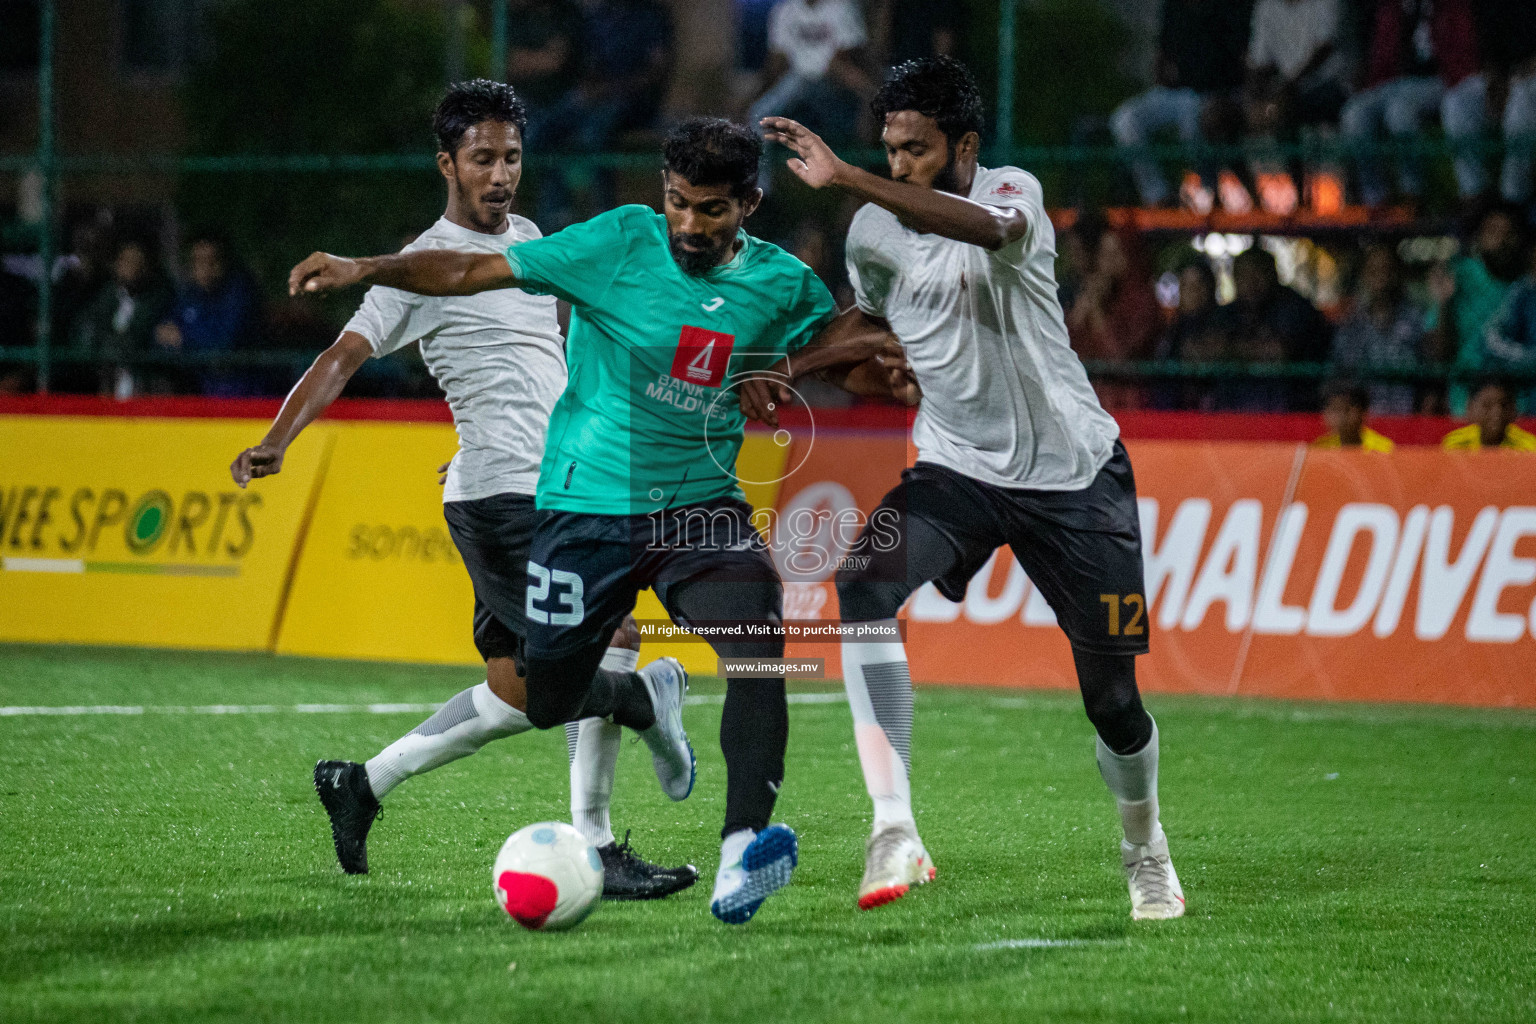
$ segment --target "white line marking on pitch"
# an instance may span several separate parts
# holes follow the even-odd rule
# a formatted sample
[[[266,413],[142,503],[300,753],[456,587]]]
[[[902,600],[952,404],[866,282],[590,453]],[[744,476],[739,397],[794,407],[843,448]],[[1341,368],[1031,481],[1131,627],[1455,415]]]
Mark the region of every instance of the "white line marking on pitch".
[[[1057,948],[1110,944],[1120,940],[1096,939],[1063,939],[1025,938],[1019,939],[1001,940],[973,945],[973,949],[980,951],[1014,949]]]
[[[428,714],[440,709],[441,703],[373,703],[369,704],[225,705],[185,706],[165,705],[27,706],[0,706],[0,717],[174,714],[179,715],[223,715],[291,713],[306,714]],[[805,704],[824,704],[845,702],[845,694],[812,692],[808,693],[792,693],[787,696],[788,703]],[[686,698],[686,704],[723,704],[724,695],[697,695]]]

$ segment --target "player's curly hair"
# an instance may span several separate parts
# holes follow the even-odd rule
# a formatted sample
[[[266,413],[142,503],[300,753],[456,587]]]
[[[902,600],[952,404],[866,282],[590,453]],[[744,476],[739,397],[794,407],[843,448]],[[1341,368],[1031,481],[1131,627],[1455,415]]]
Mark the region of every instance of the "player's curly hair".
[[[978,84],[964,64],[948,56],[937,56],[908,61],[892,69],[871,103],[871,107],[878,124],[883,125],[888,114],[910,109],[934,119],[953,147],[969,132],[982,133],[984,126],[984,109]]]
[[[511,86],[486,79],[476,79],[452,84],[434,112],[432,123],[441,151],[455,155],[464,136],[474,125],[488,120],[515,125],[520,135],[525,132],[528,118],[525,104],[515,93]]]
[[[683,121],[668,134],[663,145],[664,164],[667,170],[680,176],[694,186],[726,185],[734,197],[742,198],[750,194],[757,186],[762,147],[760,138],[745,126],[721,118],[695,117]]]

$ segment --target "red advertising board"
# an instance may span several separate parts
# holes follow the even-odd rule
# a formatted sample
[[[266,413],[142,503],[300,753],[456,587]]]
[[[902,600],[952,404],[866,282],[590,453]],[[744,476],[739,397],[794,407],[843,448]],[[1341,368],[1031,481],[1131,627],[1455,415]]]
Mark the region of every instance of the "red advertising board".
[[[1149,691],[1536,707],[1536,457],[1506,452],[1467,454],[1421,449],[1382,455],[1272,443],[1128,441],[1140,497],[1152,653],[1139,661],[1139,678]],[[925,681],[1030,686],[1075,686],[1070,650],[1043,598],[1005,550],[973,579],[963,602],[950,603],[929,586],[916,593],[903,611],[914,678]],[[831,573],[853,531],[835,519],[850,507],[867,516],[893,483],[910,452],[900,435],[822,435],[779,493],[775,522],[782,527],[798,514],[797,545],[822,545],[828,557],[800,562],[811,571],[786,571],[786,614],[793,618],[834,618],[837,611]],[[834,674],[835,650],[806,646],[790,654],[829,657],[828,674]],[[821,517],[826,529],[807,534],[806,516]],[[794,545],[776,544],[782,568]]]

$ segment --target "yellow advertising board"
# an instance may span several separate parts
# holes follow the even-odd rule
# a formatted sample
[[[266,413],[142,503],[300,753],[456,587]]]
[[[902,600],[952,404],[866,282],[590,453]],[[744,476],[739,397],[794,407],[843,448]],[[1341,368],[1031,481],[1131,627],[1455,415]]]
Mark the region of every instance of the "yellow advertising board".
[[[327,475],[309,527],[278,635],[277,652],[286,654],[475,665],[480,660],[472,639],[473,589],[443,520],[436,468],[456,451],[457,437],[447,425],[347,423],[334,427],[336,437]],[[744,479],[765,482],[748,488],[748,496],[761,506],[776,499],[775,468],[782,465],[785,449],[766,436],[751,436],[738,463]],[[706,645],[691,643],[649,643],[643,659],[671,653],[693,671],[713,674],[716,658]],[[663,620],[665,613],[650,590],[641,594],[636,617]]]
[[[307,510],[322,472],[330,430],[320,429],[290,452],[282,474],[249,491],[233,485],[227,467],[236,454],[261,436],[267,424],[252,421],[0,415],[0,640],[120,644],[248,650],[270,649],[273,626]]]
[[[451,425],[348,422],[338,425],[326,480],[309,525],[277,639],[277,653],[332,657],[472,664],[480,661],[472,640],[473,591],[442,514],[442,492],[435,469],[456,451],[457,437]]]

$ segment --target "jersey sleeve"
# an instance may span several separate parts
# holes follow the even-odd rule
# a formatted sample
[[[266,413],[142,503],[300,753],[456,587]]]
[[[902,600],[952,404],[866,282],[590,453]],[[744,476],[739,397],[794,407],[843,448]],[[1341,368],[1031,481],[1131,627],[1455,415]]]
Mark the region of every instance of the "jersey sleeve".
[[[630,235],[627,225],[630,209],[621,207],[544,237],[515,243],[507,248],[505,256],[521,288],[532,293],[553,295],[574,305],[590,307],[600,302],[625,261]]]
[[[423,308],[427,297],[387,287],[375,286],[368,290],[360,307],[344,327],[344,331],[359,334],[367,340],[372,348],[374,357],[382,357],[411,344],[431,332],[434,324]]]
[[[785,354],[793,353],[806,346],[812,339],[836,315],[836,304],[827,287],[808,266],[801,265],[799,285],[795,297],[776,324],[777,336],[771,339],[773,351]]]
[[[1022,170],[1010,167],[1002,169],[987,185],[980,195],[974,197],[977,202],[991,206],[1018,209],[1025,215],[1027,226],[1025,234],[1011,244],[993,252],[993,257],[1015,266],[1022,264],[1036,249],[1042,239],[1054,236],[1044,204],[1042,187],[1034,176]]]
[[[883,258],[877,231],[869,216],[856,216],[850,229],[845,248],[846,267],[856,304],[860,310],[872,316],[884,318],[886,314],[886,305],[895,275],[895,268],[889,261]]]

